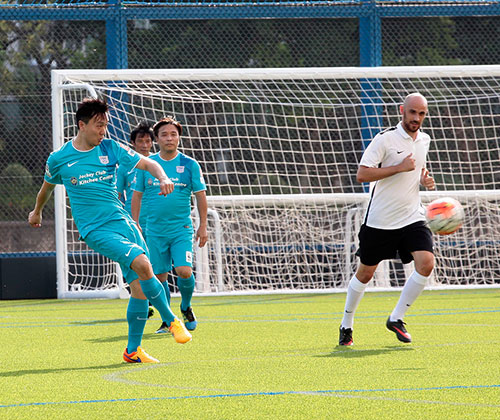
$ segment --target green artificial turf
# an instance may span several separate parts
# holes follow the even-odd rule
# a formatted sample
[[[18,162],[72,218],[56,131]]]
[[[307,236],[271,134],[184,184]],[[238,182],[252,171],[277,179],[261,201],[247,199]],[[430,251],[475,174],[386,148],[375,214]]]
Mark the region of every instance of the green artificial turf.
[[[191,342],[180,346],[171,336],[153,334],[161,322],[157,314],[148,322],[142,345],[147,352],[160,360],[160,364],[124,364],[121,357],[127,339],[126,300],[89,300],[75,301],[51,300],[0,301],[0,323],[2,338],[0,378],[0,419],[246,419],[390,419],[441,420],[463,419],[500,420],[500,289],[478,289],[474,290],[425,291],[404,318],[414,343],[402,344],[385,327],[385,321],[399,297],[399,292],[366,293],[355,318],[353,348],[337,347],[338,329],[343,310],[345,294],[312,294],[194,297],[193,306],[200,322]],[[173,309],[178,313],[179,299],[173,298]]]

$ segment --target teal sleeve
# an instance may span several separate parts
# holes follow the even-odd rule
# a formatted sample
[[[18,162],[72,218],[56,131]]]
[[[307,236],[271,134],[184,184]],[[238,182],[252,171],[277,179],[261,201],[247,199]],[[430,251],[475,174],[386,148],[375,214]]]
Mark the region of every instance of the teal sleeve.
[[[53,151],[50,155],[47,161],[45,171],[44,180],[51,184],[62,184],[62,179],[58,171],[59,165],[57,165],[57,155]]]
[[[127,146],[117,142],[113,141],[112,144],[114,154],[115,153],[120,166],[127,173],[131,171],[139,162],[141,158],[139,154],[132,149]]]
[[[207,189],[205,181],[203,175],[201,171],[201,168],[198,162],[194,161],[192,167],[191,173],[192,179],[191,178],[192,186],[192,191],[195,192],[203,191]]]

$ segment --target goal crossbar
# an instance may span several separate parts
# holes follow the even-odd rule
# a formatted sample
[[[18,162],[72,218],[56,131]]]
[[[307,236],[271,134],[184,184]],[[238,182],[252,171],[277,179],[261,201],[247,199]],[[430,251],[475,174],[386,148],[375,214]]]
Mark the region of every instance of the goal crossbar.
[[[357,67],[339,67],[335,68],[325,67],[297,68],[237,68],[215,69],[131,69],[115,70],[111,69],[101,70],[55,70],[51,71],[61,80],[75,81],[75,83],[107,80],[108,81],[121,81],[125,80],[135,82],[162,80],[172,81],[181,80],[209,81],[216,80],[285,80],[365,79],[372,79],[383,78],[388,79],[407,78],[418,78],[423,76],[431,78],[489,77],[500,77],[500,65],[472,65],[470,66],[411,66]]]

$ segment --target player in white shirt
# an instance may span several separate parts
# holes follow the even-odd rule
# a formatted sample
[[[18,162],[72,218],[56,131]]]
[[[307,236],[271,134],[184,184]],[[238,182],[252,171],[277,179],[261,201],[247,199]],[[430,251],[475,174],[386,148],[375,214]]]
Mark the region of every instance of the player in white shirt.
[[[425,224],[424,210],[419,197],[419,185],[431,190],[435,188],[435,183],[425,166],[431,137],[419,130],[428,112],[427,101],[420,93],[412,93],[406,97],[400,108],[402,120],[396,127],[390,128],[376,135],[363,154],[357,174],[357,181],[362,182],[370,182],[371,197],[359,235],[360,242],[357,254],[360,258],[360,263],[348,286],[344,315],[340,326],[339,345],[353,345],[352,338],[354,315],[368,283],[372,278],[379,263],[383,260],[399,257],[404,264],[414,261],[415,269],[406,282],[397,305],[387,320],[386,327],[395,333],[398,339],[403,342],[411,343],[411,335],[407,332],[403,318],[406,312],[421,293],[434,267],[434,261],[432,234]]]

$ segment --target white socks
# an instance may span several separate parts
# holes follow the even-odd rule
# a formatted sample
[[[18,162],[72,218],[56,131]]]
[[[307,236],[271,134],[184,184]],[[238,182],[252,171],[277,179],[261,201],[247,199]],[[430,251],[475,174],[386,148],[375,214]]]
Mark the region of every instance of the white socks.
[[[397,304],[390,316],[390,320],[393,321],[402,320],[405,314],[409,308],[419,296],[423,290],[430,276],[428,277],[423,276],[416,271],[414,271],[409,277],[404,286]]]
[[[354,275],[350,281],[348,286],[343,319],[342,318],[341,327],[346,328],[353,329],[354,314],[364,294],[367,285],[359,281]]]
[[[403,318],[409,308],[422,292],[430,276],[426,277],[421,275],[416,271],[414,271],[409,277],[404,286],[397,304],[390,316],[390,321],[396,321]],[[367,284],[360,282],[354,275],[349,283],[348,287],[343,318],[340,327],[352,329],[354,320],[354,314],[364,294]]]

